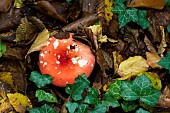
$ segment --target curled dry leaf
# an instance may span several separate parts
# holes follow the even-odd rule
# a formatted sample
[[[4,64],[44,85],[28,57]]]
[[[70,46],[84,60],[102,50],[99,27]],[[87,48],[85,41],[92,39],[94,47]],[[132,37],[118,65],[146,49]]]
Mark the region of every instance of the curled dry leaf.
[[[164,1],[165,0],[132,0],[130,4],[129,3],[128,7],[143,7],[157,9],[163,9],[165,4]]]
[[[151,66],[153,68],[163,68],[157,64],[161,59],[161,57],[155,52],[146,52],[147,64],[148,62],[149,66]]]
[[[147,71],[149,67],[149,64],[148,66],[147,62],[143,57],[139,56],[133,56],[135,57],[130,57],[126,60],[124,60],[124,61],[120,63],[118,70],[117,74],[118,73],[121,77],[121,80],[131,78],[131,77],[143,72]]]
[[[67,25],[62,28],[63,31],[70,31],[80,28],[78,27],[83,27],[81,26],[85,27],[89,26],[93,24],[98,20],[98,16],[96,14],[92,14],[90,15],[86,15],[86,16],[82,18]]]
[[[45,45],[46,47],[49,37],[49,33],[47,29],[44,29],[37,37],[31,46],[25,57],[26,58],[28,54],[29,54],[35,51],[40,51]]]
[[[167,85],[163,90],[163,91],[159,99],[158,104],[159,106],[164,107],[169,107],[170,105],[170,89]]]
[[[151,52],[156,52],[156,50],[151,42],[145,34],[144,41],[145,42],[147,49]]]
[[[123,58],[119,53],[120,52],[113,51],[115,52],[112,52],[114,60],[114,73],[116,74],[118,70],[118,65],[119,67],[120,62],[122,62]]]
[[[158,54],[162,54],[165,50],[165,46],[166,48],[167,46],[165,35],[164,28],[163,26],[160,26],[161,33],[162,39],[160,45],[158,49]]]

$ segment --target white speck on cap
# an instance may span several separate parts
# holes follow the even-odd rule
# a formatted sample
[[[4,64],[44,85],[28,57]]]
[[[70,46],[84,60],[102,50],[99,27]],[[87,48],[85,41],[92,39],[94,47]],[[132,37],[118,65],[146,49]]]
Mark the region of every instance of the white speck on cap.
[[[42,53],[39,55],[44,58],[46,56],[44,55],[46,54]]]
[[[44,51],[45,54],[49,52],[48,51]]]
[[[56,56],[56,54],[53,55]]]
[[[40,61],[40,63],[43,63],[43,61]]]
[[[47,47],[50,43],[51,42],[47,42]]]
[[[78,60],[78,63],[80,67],[82,67],[86,65],[87,64],[87,60],[81,59],[83,60]]]
[[[63,43],[66,43],[68,41],[64,40]]]
[[[75,48],[75,52],[78,52],[78,48]]]
[[[56,64],[60,64],[60,61],[56,60]]]
[[[75,58],[73,58],[71,59],[73,64],[77,64],[77,59]]]
[[[57,67],[54,68],[57,69]]]
[[[58,40],[56,39],[54,43],[53,42],[54,48],[54,49],[58,49],[57,48],[59,44]]]
[[[57,59],[60,59],[60,55],[56,56],[59,58]]]
[[[47,65],[47,62],[44,62],[43,67]]]
[[[60,74],[62,72],[60,71],[56,74]]]
[[[49,38],[49,40],[52,40],[52,38]]]

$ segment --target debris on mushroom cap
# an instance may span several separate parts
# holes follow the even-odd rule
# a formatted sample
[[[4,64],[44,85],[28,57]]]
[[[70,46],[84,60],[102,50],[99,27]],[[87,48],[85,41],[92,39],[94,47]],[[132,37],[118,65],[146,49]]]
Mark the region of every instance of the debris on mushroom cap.
[[[42,74],[48,74],[52,76],[53,78],[53,84],[57,86],[64,87],[65,87],[67,83],[70,84],[74,83],[76,77],[81,74],[85,73],[87,77],[89,77],[94,67],[95,61],[95,57],[91,51],[89,46],[86,45],[78,41],[73,41],[72,34],[69,35],[71,36],[67,39],[57,39],[54,37],[49,38],[49,40],[47,46],[43,48],[44,49],[40,52],[39,59],[39,67]]]

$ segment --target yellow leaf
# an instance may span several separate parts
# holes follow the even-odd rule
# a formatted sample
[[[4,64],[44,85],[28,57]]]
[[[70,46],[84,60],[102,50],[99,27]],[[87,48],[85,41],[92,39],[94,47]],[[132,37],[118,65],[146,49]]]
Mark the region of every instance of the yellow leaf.
[[[16,111],[20,113],[24,113],[25,112],[27,108],[32,108],[32,106],[29,99],[27,98],[28,97],[22,94],[18,93],[11,94],[13,93],[8,93],[7,96],[9,100],[10,103]]]
[[[164,28],[165,27],[161,26],[160,27],[162,39],[160,45],[158,49],[158,54],[162,54],[165,50],[165,47],[167,47],[166,39],[165,35]]]
[[[12,107],[8,101],[7,99],[1,99],[0,102],[0,113],[9,113],[11,111]]]
[[[153,52],[146,52],[146,56],[148,64],[153,68],[163,68],[157,64],[161,59],[161,58],[157,53]]]
[[[141,75],[144,74],[149,78],[152,83],[153,87],[156,89],[161,90],[162,86],[160,78],[156,73],[150,72],[144,72],[138,75],[139,76]]]
[[[17,90],[14,86],[13,82],[14,82],[12,78],[11,72],[0,72],[0,79],[11,86],[12,89],[16,91]]]
[[[143,57],[139,56],[133,56],[135,57],[130,57],[126,60],[120,63],[118,70],[117,74],[118,73],[121,77],[127,77],[127,76],[129,77],[125,79],[127,79],[131,77],[132,76],[134,76],[140,73],[144,72],[148,70],[149,66],[147,63],[147,62]]]
[[[45,45],[46,47],[49,37],[49,33],[47,29],[44,29],[37,37],[34,42],[31,46],[31,47],[27,53],[27,55],[25,57],[32,52],[36,51],[40,51]]]
[[[120,63],[121,61],[122,63],[123,58],[122,57],[119,53],[119,52],[114,51],[113,53],[112,51],[114,62],[114,73],[116,74],[118,70],[118,66]]]

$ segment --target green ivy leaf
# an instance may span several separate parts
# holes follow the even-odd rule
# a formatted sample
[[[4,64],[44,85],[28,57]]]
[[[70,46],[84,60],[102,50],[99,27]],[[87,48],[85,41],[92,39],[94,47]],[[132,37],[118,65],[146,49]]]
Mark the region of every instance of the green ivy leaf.
[[[96,105],[94,109],[88,112],[89,113],[106,113],[107,109],[105,105],[102,103],[100,103]]]
[[[29,112],[30,113],[59,113],[56,111],[50,106],[46,104],[42,105],[44,106],[32,108],[28,110]]]
[[[157,103],[161,93],[159,90],[153,88],[152,85],[151,81],[146,77],[147,76],[143,74],[143,75],[136,78],[135,80],[131,81],[123,81],[122,83],[122,87],[121,96],[122,96],[124,100],[130,101],[135,100],[139,98],[140,98],[142,102],[143,101],[146,105],[153,106]]]
[[[69,101],[66,103],[66,108],[68,109],[69,113],[74,113],[76,109],[77,107],[78,109],[78,104],[75,102],[71,103],[73,102]]]
[[[36,92],[35,96],[37,97],[39,102],[44,100],[48,102],[58,102],[56,97],[55,97],[51,94],[46,92],[43,90],[38,89]]]
[[[38,72],[36,71],[32,71],[29,79],[30,80],[34,82],[38,88],[41,88],[48,84],[51,84],[52,82],[52,77],[49,75],[42,75]]]
[[[87,79],[85,74],[81,74],[83,75],[78,76],[76,79],[74,84],[67,84],[65,89],[66,93],[70,94],[71,95],[73,100],[78,101],[76,100],[81,100],[82,98],[82,94],[84,90],[84,89],[89,87],[89,83],[90,83]]]
[[[138,105],[133,101],[123,101],[123,103],[121,103],[122,108],[125,112],[129,112],[130,111],[135,110]]]
[[[165,8],[166,7],[170,6],[170,0],[164,0],[165,4]]]
[[[164,67],[164,68],[169,70],[169,75],[170,73],[170,52],[168,52],[166,56],[159,61],[158,64],[159,65],[163,67]]]
[[[79,103],[79,105],[75,112],[76,113],[87,113],[87,112],[89,105],[87,104]]]
[[[121,98],[121,93],[120,95],[121,91],[121,82],[123,81],[117,80],[112,84],[110,85],[109,90],[109,91],[105,93],[105,96],[111,96],[115,98],[117,100]]]
[[[138,111],[137,109],[135,113],[151,113],[148,111],[144,110],[141,108],[138,109]]]
[[[122,3],[126,1],[124,0],[114,0],[114,4]]]
[[[6,46],[2,44],[1,40],[0,43],[0,58],[6,50]]]
[[[118,13],[119,27],[120,28],[121,28],[131,21],[136,22],[138,21],[138,17],[137,13],[138,9],[134,8],[130,8],[126,10],[126,8],[124,4],[123,3],[119,3],[113,10],[112,8],[112,12]]]
[[[167,29],[168,33],[170,33],[170,24],[168,24]]]
[[[102,102],[105,106],[110,107],[110,106],[115,108],[120,106],[119,102],[111,95],[109,95],[105,94],[103,99]]]
[[[147,15],[147,11],[145,10],[139,10],[138,13],[138,22],[137,23],[144,29],[148,28],[150,26],[150,22],[146,19]]]
[[[68,3],[72,1],[73,0],[66,0]]]
[[[84,102],[86,103],[95,105],[98,104],[98,100],[99,102],[98,97],[98,90],[92,88],[88,88],[88,92],[89,91],[87,96],[85,98]]]

